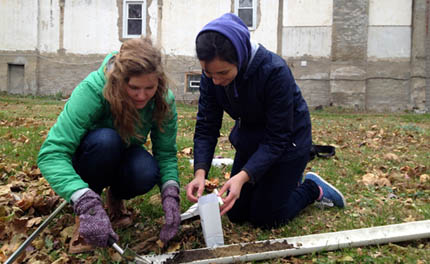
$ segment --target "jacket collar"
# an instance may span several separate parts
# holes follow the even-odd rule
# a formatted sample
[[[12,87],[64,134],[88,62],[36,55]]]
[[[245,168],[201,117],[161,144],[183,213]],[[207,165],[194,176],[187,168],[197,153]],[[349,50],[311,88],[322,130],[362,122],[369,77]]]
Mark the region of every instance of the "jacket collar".
[[[265,47],[260,44],[259,45],[258,49],[255,55],[247,69],[243,77],[243,79],[247,79],[255,73],[257,69],[263,61],[266,55],[267,51]]]

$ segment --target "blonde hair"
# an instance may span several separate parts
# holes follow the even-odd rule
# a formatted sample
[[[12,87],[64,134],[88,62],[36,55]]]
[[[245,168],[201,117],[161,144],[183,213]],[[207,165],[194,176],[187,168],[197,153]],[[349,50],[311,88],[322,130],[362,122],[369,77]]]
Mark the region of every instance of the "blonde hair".
[[[131,137],[143,138],[137,132],[137,128],[144,125],[140,120],[138,111],[127,93],[126,88],[131,77],[137,76],[144,74],[156,73],[158,77],[158,85],[157,90],[154,96],[155,103],[155,107],[152,118],[157,124],[160,130],[163,131],[162,124],[169,110],[169,106],[166,101],[167,87],[167,78],[163,68],[161,52],[152,45],[152,41],[148,38],[138,38],[125,41],[122,45],[119,52],[113,59],[113,69],[107,72],[107,82],[104,89],[104,96],[110,104],[110,108],[114,119],[114,125],[122,139],[129,144]]]

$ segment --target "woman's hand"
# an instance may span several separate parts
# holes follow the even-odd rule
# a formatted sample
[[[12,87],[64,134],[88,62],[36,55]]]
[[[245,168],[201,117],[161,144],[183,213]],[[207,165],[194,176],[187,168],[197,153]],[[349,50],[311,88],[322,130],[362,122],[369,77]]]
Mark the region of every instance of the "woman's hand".
[[[175,236],[178,231],[179,227],[181,221],[179,204],[180,200],[179,195],[179,189],[175,186],[169,186],[163,190],[162,195],[162,206],[165,213],[165,223],[162,228],[160,234],[160,239],[165,245],[169,241]]]
[[[221,198],[223,194],[229,189],[229,193],[227,197],[223,199],[224,204],[220,207],[221,213],[219,214],[223,215],[229,211],[233,206],[238,198],[240,197],[240,193],[243,185],[245,183],[250,179],[247,172],[242,170],[237,174],[230,178],[223,186],[219,191],[219,195]]]
[[[198,169],[195,173],[195,177],[186,187],[186,189],[187,199],[192,202],[197,202],[199,197],[202,196],[204,190],[205,184],[205,171],[202,169]]]
[[[109,238],[111,238],[115,241],[118,241],[118,235],[113,231],[110,220],[103,206],[102,201],[99,195],[92,190],[88,190],[81,196],[76,201],[73,206],[74,211],[79,217],[79,231],[80,235],[84,238],[86,242],[92,245],[100,247],[105,247],[109,246]]]

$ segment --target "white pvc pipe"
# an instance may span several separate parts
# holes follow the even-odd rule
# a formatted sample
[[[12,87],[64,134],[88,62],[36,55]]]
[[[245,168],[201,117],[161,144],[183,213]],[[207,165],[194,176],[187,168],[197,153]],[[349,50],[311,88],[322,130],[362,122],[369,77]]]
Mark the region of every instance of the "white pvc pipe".
[[[430,237],[430,220],[420,221],[398,224],[358,229],[335,232],[293,237],[270,240],[254,242],[255,243],[266,243],[286,242],[292,244],[294,248],[276,251],[272,251],[248,254],[239,256],[232,256],[193,261],[192,264],[229,263],[244,261],[254,261],[267,259],[280,258],[288,256],[294,256],[323,251],[330,251],[343,248],[365,246],[421,239]],[[170,254],[154,256],[155,263],[161,263],[170,258],[176,253],[168,253]],[[242,246],[252,243],[241,243]],[[220,248],[231,246],[231,245],[217,247]],[[191,251],[197,251],[200,249],[190,250]]]

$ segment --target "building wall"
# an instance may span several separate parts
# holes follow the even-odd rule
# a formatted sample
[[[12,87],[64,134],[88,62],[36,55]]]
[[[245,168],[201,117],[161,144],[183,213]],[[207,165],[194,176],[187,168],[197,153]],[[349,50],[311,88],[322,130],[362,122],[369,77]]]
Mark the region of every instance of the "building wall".
[[[287,61],[292,70],[305,98],[310,106],[329,105],[331,100],[330,91],[329,73],[332,44],[333,6],[333,0],[307,1],[288,0],[284,2],[282,26],[282,55]]]
[[[119,33],[119,29],[117,25],[119,13],[116,0],[94,0],[90,1],[84,0],[75,0],[71,1],[64,1],[64,47],[66,53],[75,54],[94,54],[107,53],[119,49],[121,43],[118,38]]]
[[[33,50],[37,46],[38,38],[38,14],[37,1],[15,0],[17,1],[1,1],[0,16],[0,26],[1,30],[0,39],[0,50],[4,51],[27,50]]]
[[[251,31],[252,39],[284,57],[291,68],[308,104],[312,107],[330,105],[337,105],[361,109],[397,111],[406,109],[425,110],[430,108],[430,71],[430,62],[427,55],[426,43],[430,43],[428,35],[428,17],[429,3],[425,0],[324,0],[314,1],[292,0],[257,0],[257,27]],[[119,49],[123,41],[122,32],[123,0],[41,0],[35,1],[15,0],[0,2],[0,90],[12,93],[49,95],[58,94],[68,95],[85,76],[98,67],[106,53]],[[150,36],[165,54],[166,66],[172,80],[170,87],[180,101],[196,101],[199,93],[186,90],[188,74],[200,74],[200,65],[195,57],[194,44],[195,36],[207,22],[227,12],[234,12],[234,0],[207,1],[193,0],[145,0],[147,9],[145,35]],[[16,87],[22,81],[23,87]],[[10,75],[17,80],[10,80]]]
[[[37,1],[28,2],[23,0],[15,1],[1,1],[0,16],[0,50],[0,91],[6,91],[15,94],[34,94],[37,89],[36,75],[37,63],[37,58],[33,52],[38,42],[38,25],[37,21],[38,17],[37,6]],[[18,82],[24,85],[20,88],[12,86],[8,91],[8,86],[16,80],[9,80],[8,76],[17,76],[9,71],[14,67],[22,67],[23,71],[18,73]]]
[[[202,71],[195,54],[195,38],[204,25],[225,13],[234,12],[234,0],[212,1],[189,0],[187,1],[163,1],[162,12],[162,33],[161,44],[167,56],[167,69],[173,80],[171,87],[178,99],[187,102],[198,100],[198,93],[186,91],[186,76],[190,73],[198,74]],[[258,7],[257,25],[255,30],[251,30],[251,35],[252,39],[268,48],[276,51],[277,47],[277,30],[276,26],[278,18],[278,0],[260,0]]]
[[[424,49],[420,45],[424,44],[425,35],[421,32],[425,29],[423,17],[424,1],[398,0],[361,0],[357,1],[337,0],[318,1],[318,4],[296,0],[288,0],[284,7],[282,55],[287,60],[306,99],[311,107],[321,105],[337,105],[361,109],[397,111],[407,109],[424,109],[424,80],[422,70],[423,61],[412,55],[416,52],[422,53]]]

